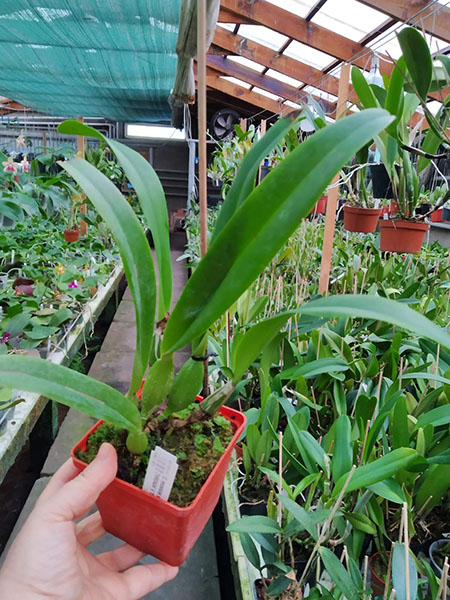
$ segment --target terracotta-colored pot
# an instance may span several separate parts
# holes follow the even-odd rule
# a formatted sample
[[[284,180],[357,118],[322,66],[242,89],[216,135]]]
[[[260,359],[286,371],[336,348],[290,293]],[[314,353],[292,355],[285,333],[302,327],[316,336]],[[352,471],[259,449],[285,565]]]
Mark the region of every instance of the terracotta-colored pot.
[[[73,228],[69,229],[64,230],[64,237],[67,242],[73,242],[77,241],[80,234],[80,230],[77,228]]]
[[[404,253],[418,253],[421,249],[425,235],[429,228],[427,223],[404,220],[386,220],[382,219],[380,222],[380,250],[385,251]]]
[[[326,210],[327,202],[327,196],[321,196],[314,207],[309,214],[310,215],[321,214],[325,214]]]
[[[431,213],[431,221],[434,222],[444,222],[443,215],[443,208],[441,208]]]
[[[385,586],[385,580],[381,579],[376,573],[374,568],[374,564],[373,564],[378,557],[380,553],[375,553],[370,557],[369,562],[369,567],[371,575],[371,586],[373,594],[378,596],[384,594]],[[387,554],[391,554],[388,551]]]
[[[149,554],[171,565],[178,566],[182,564],[197,540],[213,512],[219,498],[234,446],[244,430],[246,419],[242,413],[228,407],[222,407],[218,412],[232,423],[234,430],[234,436],[193,502],[187,507],[181,508],[122,480],[117,478],[100,494],[97,504],[105,530],[144,552]],[[81,440],[73,449],[71,455],[74,463],[80,472],[88,465],[75,456],[76,451],[84,451],[89,437],[103,422],[99,421]]]
[[[371,209],[344,205],[344,225],[345,229],[352,232],[370,233],[375,232],[381,212],[381,208]]]

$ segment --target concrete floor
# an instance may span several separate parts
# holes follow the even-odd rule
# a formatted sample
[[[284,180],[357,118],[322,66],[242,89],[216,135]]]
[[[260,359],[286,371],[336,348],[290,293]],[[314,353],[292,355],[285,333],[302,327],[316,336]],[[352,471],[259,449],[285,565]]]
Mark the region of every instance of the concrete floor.
[[[180,568],[178,577],[144,598],[155,600],[220,600],[220,594],[216,553],[212,523],[211,519],[186,561]],[[134,311],[130,293],[127,288],[100,350],[96,356],[90,370],[89,375],[108,384],[122,392],[127,392],[130,379],[135,341]],[[42,470],[41,478],[37,480],[24,507],[6,548],[5,553],[51,477],[67,458],[72,447],[93,424],[95,420],[71,408],[64,420]],[[173,275],[173,292],[174,302],[178,298],[187,279],[187,273],[184,263],[177,262],[177,258],[182,254],[184,246],[184,232],[171,236],[171,252]],[[112,535],[108,534],[90,546],[93,553],[98,553],[113,549],[123,543]],[[186,358],[188,350],[181,350],[175,358],[175,366],[180,366]],[[144,565],[155,560],[148,556],[141,560]]]

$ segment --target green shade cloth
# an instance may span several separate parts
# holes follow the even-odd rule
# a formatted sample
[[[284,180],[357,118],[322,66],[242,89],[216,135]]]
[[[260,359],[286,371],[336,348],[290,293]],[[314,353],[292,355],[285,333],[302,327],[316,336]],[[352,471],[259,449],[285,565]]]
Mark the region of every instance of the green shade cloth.
[[[1,0],[0,5],[0,93],[33,109],[51,115],[74,117],[78,115],[104,118],[123,122],[169,120],[171,112],[167,100],[174,83],[177,61],[176,48],[181,0]]]

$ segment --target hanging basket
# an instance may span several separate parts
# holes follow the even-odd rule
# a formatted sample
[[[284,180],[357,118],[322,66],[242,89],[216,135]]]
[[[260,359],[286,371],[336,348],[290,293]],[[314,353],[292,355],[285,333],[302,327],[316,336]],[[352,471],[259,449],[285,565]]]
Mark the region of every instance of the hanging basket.
[[[403,253],[418,253],[421,249],[426,233],[429,229],[429,225],[427,223],[404,220],[380,220],[380,250],[385,251]]]
[[[381,208],[373,209],[364,208],[360,207],[356,207],[345,205],[344,208],[344,226],[347,231],[365,233],[371,233],[375,231],[381,214]]]

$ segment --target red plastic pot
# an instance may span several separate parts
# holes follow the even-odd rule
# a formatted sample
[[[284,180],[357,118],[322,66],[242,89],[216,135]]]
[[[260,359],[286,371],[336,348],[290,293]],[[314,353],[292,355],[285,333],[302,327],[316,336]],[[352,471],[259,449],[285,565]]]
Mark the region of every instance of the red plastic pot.
[[[370,233],[375,232],[381,212],[381,208],[371,209],[344,205],[344,225],[345,229],[352,232]]]
[[[142,551],[176,567],[183,563],[203,530],[213,511],[219,498],[233,448],[244,430],[246,419],[242,413],[228,407],[222,407],[218,412],[232,423],[234,430],[233,438],[194,500],[188,507],[180,508],[116,477],[98,498],[97,504],[105,530]],[[85,451],[88,437],[103,423],[99,421],[81,440],[72,450],[71,454],[74,465],[81,471],[88,465],[74,456],[77,450]]]
[[[327,202],[327,196],[321,196],[312,210],[309,214],[309,215],[318,214],[325,214],[326,210]]]
[[[443,208],[441,208],[431,213],[431,221],[434,222],[444,222],[443,215]]]
[[[375,553],[370,557],[369,562],[369,567],[371,575],[371,586],[373,595],[383,595],[385,588],[385,581],[379,577],[375,571],[373,564],[379,555],[379,553]],[[391,554],[388,551],[387,554]]]
[[[380,222],[380,250],[385,251],[404,253],[418,253],[421,249],[425,235],[429,228],[427,223],[404,220],[386,220],[382,219]]]
[[[80,230],[77,228],[73,228],[69,229],[64,230],[64,237],[67,242],[73,242],[77,241],[80,233]]]

